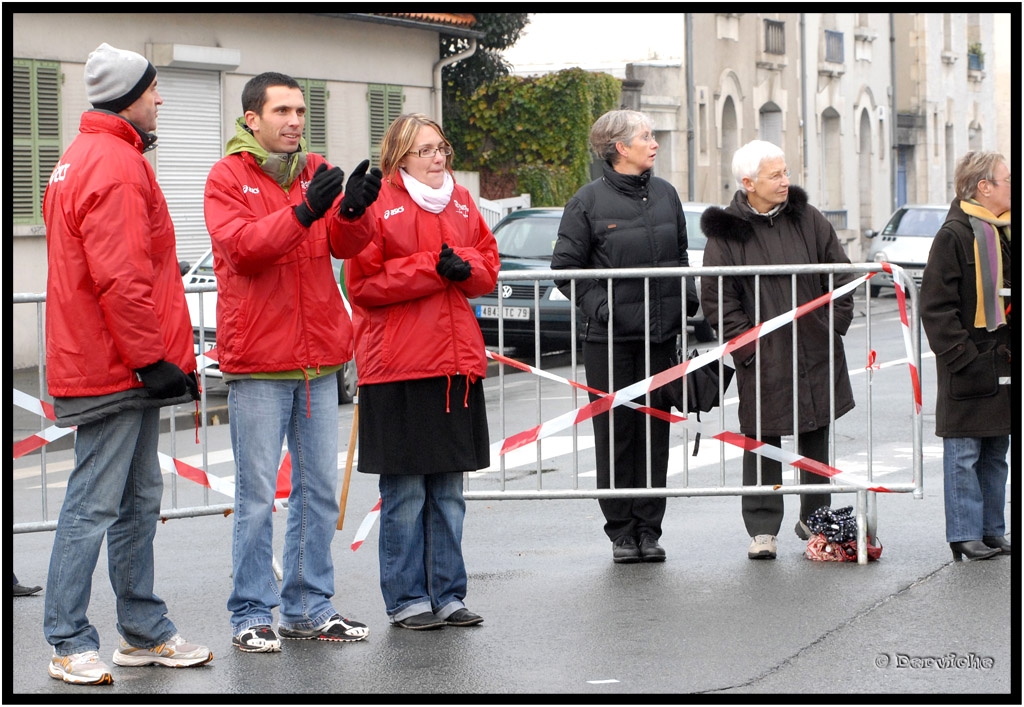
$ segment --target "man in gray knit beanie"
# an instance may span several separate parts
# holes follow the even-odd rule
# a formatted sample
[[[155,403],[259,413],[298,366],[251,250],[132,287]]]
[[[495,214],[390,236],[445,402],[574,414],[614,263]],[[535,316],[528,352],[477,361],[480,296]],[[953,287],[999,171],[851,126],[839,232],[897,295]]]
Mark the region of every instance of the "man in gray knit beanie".
[[[161,408],[199,400],[192,329],[177,259],[174,226],[152,165],[143,154],[153,143],[161,97],[156,89],[156,70],[142,55],[103,44],[89,55],[84,72],[86,95],[95,108],[82,113],[78,136],[66,147],[48,182],[42,203],[47,245],[46,379],[58,426],[76,428],[75,467],[69,477],[55,533],[47,577],[42,630],[54,652],[47,666],[50,677],[74,685],[109,685],[114,681],[110,667],[99,657],[100,633],[88,618],[93,575],[105,539],[110,587],[116,598],[118,644],[111,657],[116,666],[192,667],[208,664],[214,656],[207,646],[186,641],[169,617],[167,604],[154,593],[155,563],[153,547],[163,494],[162,470],[158,455]]]

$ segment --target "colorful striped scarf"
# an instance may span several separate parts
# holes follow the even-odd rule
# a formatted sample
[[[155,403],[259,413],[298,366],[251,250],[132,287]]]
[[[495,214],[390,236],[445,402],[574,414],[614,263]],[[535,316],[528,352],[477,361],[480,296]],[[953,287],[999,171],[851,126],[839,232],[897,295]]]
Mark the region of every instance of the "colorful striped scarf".
[[[1000,292],[1003,286],[1003,257],[1000,242],[1000,230],[1009,244],[1011,235],[1010,223],[1011,219],[1010,210],[997,217],[974,200],[961,200],[960,208],[967,214],[975,237],[974,247],[977,302],[977,308],[975,316],[975,327],[993,331],[1006,324],[1005,301]]]

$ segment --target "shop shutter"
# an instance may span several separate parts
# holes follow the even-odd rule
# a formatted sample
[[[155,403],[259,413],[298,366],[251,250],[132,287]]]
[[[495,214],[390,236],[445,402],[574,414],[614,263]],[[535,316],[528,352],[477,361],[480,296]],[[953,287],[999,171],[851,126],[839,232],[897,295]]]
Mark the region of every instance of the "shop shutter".
[[[178,258],[194,264],[210,246],[210,238],[205,225],[203,199],[206,179],[211,168],[223,155],[220,73],[210,71],[158,68],[158,90],[163,100],[159,110],[157,133],[158,137],[157,177],[166,199],[175,228]]]

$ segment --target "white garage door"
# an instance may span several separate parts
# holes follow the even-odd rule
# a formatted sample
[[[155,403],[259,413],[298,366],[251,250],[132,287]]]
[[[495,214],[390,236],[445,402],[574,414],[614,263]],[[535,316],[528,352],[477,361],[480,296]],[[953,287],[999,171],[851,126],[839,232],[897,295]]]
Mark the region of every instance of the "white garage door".
[[[203,214],[203,196],[206,179],[211,167],[223,156],[220,72],[163,68],[158,68],[158,90],[163,100],[159,110],[157,131],[159,148],[157,174],[159,183],[164,193],[175,228],[178,258],[194,264],[211,245]]]

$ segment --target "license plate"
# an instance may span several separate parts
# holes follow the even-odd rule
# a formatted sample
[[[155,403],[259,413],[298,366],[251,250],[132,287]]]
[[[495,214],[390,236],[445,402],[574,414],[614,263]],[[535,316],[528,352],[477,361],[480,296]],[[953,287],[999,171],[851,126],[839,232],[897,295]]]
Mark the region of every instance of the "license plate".
[[[530,309],[526,307],[502,307],[500,316],[498,306],[482,305],[478,305],[476,313],[478,318],[496,319],[500,318],[508,320],[530,320]]]

